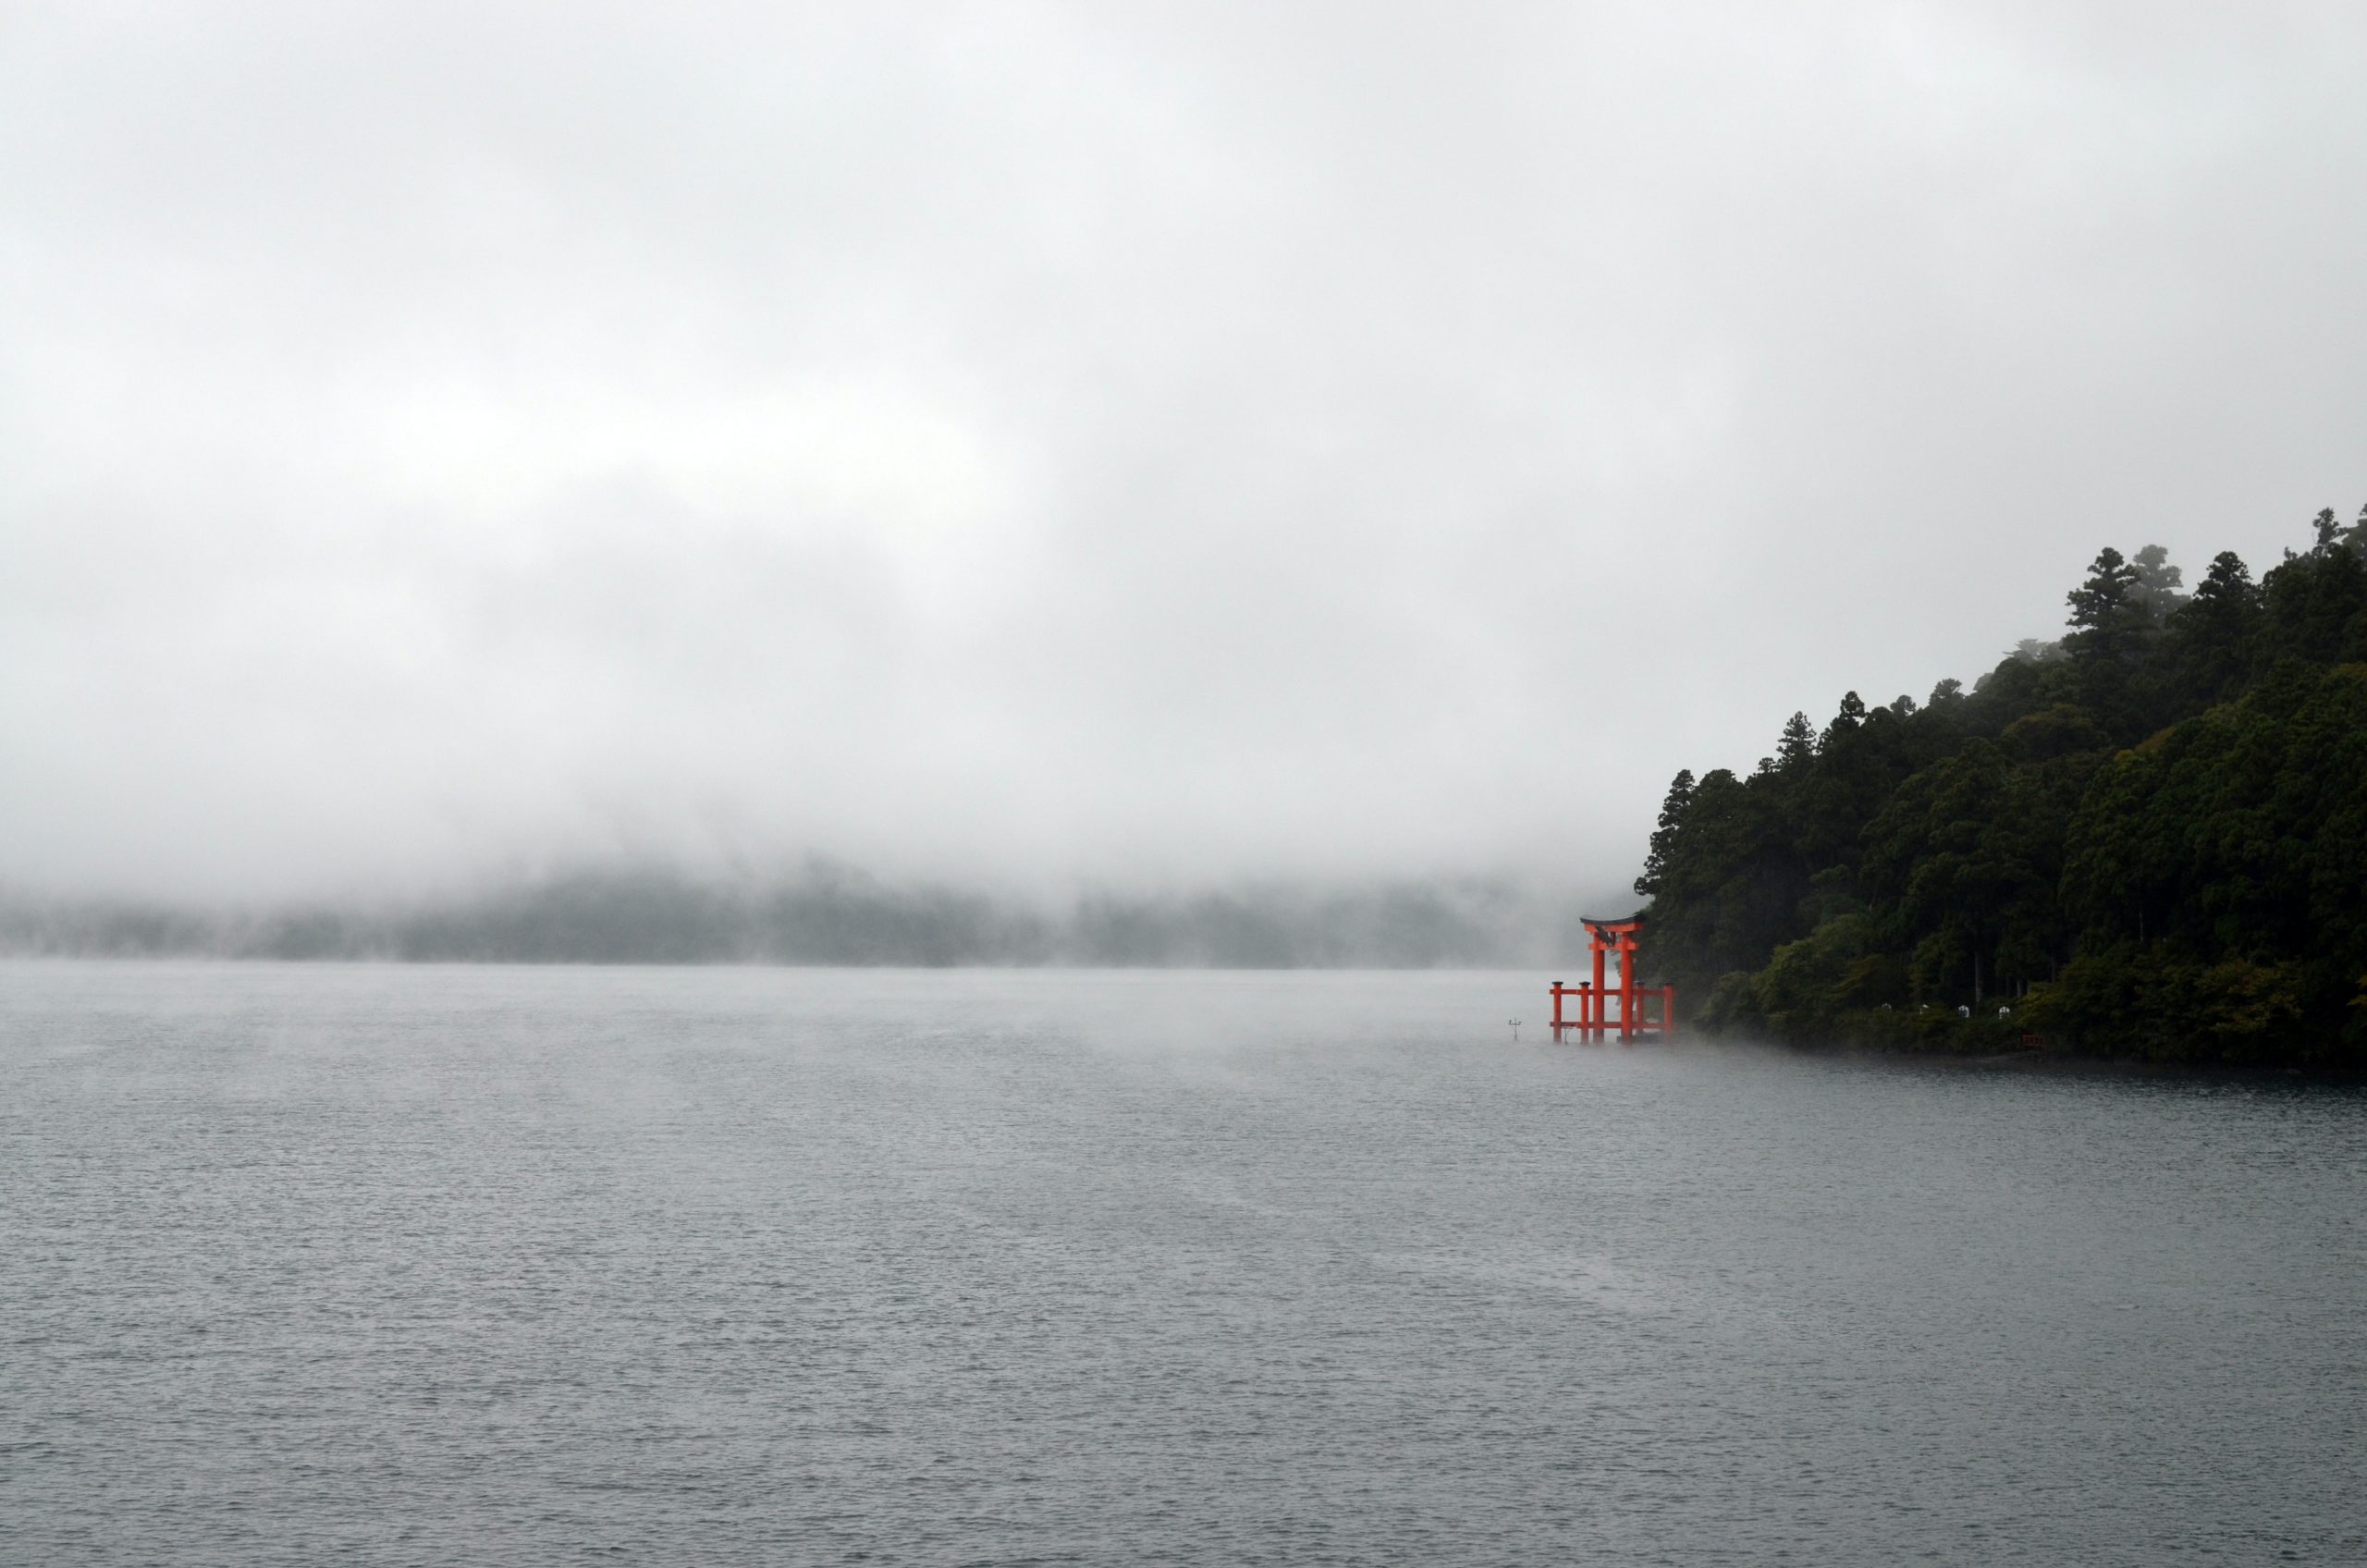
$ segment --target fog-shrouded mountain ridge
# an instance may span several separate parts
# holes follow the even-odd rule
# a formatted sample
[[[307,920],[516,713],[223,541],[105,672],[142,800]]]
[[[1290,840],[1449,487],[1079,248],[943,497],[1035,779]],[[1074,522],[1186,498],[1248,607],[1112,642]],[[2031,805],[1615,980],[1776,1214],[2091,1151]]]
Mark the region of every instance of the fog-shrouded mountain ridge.
[[[1578,948],[1577,905],[1496,879],[1405,882],[1336,888],[1269,883],[1188,892],[1084,891],[1058,901],[926,882],[895,883],[848,866],[819,861],[768,876],[704,876],[666,865],[587,865],[429,899],[242,906],[0,895],[0,950],[16,956],[190,957],[273,960],[615,963],[767,963],[794,965],[1048,965],[1252,968],[1419,968],[1547,963]]]

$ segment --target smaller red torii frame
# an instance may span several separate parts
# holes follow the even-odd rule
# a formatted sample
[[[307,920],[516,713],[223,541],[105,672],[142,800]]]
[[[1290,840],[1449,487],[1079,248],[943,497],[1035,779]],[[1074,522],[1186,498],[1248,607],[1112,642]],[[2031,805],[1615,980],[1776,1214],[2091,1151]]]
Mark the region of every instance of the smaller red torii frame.
[[[1592,982],[1567,988],[1557,979],[1551,986],[1553,1035],[1559,1041],[1567,1030],[1576,1032],[1580,1039],[1602,1041],[1614,1027],[1619,1040],[1629,1041],[1650,1034],[1665,1040],[1674,1037],[1674,986],[1643,987],[1638,982],[1637,935],[1646,921],[1642,913],[1622,919],[1581,918],[1589,935],[1593,969]],[[1606,954],[1616,951],[1619,961],[1619,988],[1613,992],[1606,984]],[[1564,998],[1576,998],[1577,1017],[1564,1017]],[[1658,1001],[1656,1018],[1646,1007],[1647,998]],[[1610,1003],[1618,1002],[1615,1022],[1610,1015]]]

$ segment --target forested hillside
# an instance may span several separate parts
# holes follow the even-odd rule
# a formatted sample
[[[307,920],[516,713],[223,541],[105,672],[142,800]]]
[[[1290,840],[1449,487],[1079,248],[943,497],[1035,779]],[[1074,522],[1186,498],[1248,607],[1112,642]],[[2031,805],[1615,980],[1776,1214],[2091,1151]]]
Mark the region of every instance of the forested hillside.
[[[2311,545],[2255,580],[2234,553],[2221,553],[2191,592],[2157,545],[2128,558],[2107,547],[2069,596],[2068,630],[2058,642],[2026,641],[1968,691],[1946,680],[1928,698],[1870,707],[1851,692],[1821,730],[1796,713],[1754,772],[1676,776],[1637,888],[1652,898],[1647,961],[1681,986],[1702,1023],[1797,1038],[1975,1048],[2036,1035],[2046,1047],[2169,1060],[2367,1067],[2367,508],[2348,527],[2321,511]]]

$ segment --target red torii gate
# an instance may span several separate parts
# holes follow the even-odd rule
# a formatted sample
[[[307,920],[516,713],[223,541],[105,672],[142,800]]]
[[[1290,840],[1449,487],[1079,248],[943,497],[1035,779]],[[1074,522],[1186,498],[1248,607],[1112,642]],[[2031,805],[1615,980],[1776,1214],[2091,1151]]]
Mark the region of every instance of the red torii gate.
[[[1576,1031],[1581,1039],[1604,1040],[1612,1024],[1608,1005],[1614,998],[1619,1003],[1615,1025],[1619,1040],[1627,1041],[1650,1034],[1667,1040],[1674,1035],[1674,986],[1644,987],[1638,982],[1637,934],[1646,920],[1642,913],[1622,919],[1581,918],[1589,935],[1593,967],[1592,982],[1567,988],[1557,979],[1551,986],[1553,1035],[1558,1041],[1566,1031]],[[1619,957],[1619,989],[1613,991],[1606,986],[1606,954],[1613,950]],[[1565,1020],[1564,1006],[1565,997],[1577,999],[1577,1018]],[[1648,997],[1658,1000],[1658,1017],[1649,1017],[1644,1005]]]

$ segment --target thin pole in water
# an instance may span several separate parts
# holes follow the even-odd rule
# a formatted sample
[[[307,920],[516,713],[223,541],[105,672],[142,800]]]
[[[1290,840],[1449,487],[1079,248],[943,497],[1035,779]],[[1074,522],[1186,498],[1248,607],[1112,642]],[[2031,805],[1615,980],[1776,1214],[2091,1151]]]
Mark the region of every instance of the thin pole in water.
[[[1518,1031],[1522,1021],[1516,1019],[1507,1020],[1513,1031],[1514,1043],[1518,1043]]]

